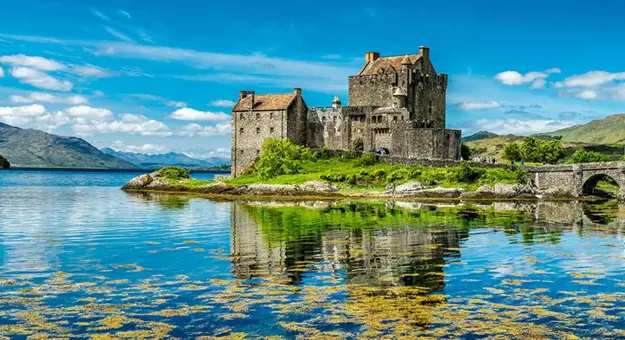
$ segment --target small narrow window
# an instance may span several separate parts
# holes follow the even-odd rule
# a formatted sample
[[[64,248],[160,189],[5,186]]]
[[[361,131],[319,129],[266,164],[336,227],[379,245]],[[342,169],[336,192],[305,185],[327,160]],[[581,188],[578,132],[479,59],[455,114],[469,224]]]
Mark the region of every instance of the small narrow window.
[[[256,129],[256,133],[259,134],[260,132],[260,127],[257,127]]]
[[[333,118],[334,123],[336,123],[337,119],[337,118],[335,115]]]
[[[258,111],[256,114],[256,119],[260,119],[260,114]]]
[[[240,118],[241,120],[244,119],[244,114],[242,113],[240,113]]]
[[[274,127],[270,127],[270,133],[274,133]]]
[[[273,112],[270,112],[270,119],[273,119]]]
[[[396,116],[394,116],[393,119],[393,121],[398,121],[398,117]]]
[[[256,155],[260,155],[260,151],[258,148],[256,151]]]
[[[240,151],[240,154],[244,154],[244,150],[242,148]]]
[[[240,134],[243,134],[244,130],[245,129],[241,128],[239,130]]]

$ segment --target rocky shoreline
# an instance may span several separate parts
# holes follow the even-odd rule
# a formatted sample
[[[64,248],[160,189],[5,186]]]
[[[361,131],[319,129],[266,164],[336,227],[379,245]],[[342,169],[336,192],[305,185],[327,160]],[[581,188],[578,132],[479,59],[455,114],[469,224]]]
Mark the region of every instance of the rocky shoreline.
[[[419,182],[409,182],[397,186],[389,185],[382,192],[360,193],[349,193],[341,192],[340,188],[324,182],[313,181],[298,185],[264,184],[232,185],[218,181],[202,186],[193,186],[185,185],[185,180],[179,181],[171,181],[156,172],[135,177],[121,188],[125,191],[152,191],[190,193],[219,196],[250,196],[303,197],[310,196],[379,198],[450,199],[470,199],[474,200],[485,199],[580,199],[570,193],[561,191],[553,190],[542,191],[530,186],[514,184],[498,184],[494,186],[483,185],[475,191],[467,192],[460,188],[425,187]]]

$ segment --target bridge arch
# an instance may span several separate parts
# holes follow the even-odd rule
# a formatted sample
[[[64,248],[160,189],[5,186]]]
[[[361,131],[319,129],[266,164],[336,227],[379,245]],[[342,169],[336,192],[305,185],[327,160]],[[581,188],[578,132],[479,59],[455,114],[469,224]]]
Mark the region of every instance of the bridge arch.
[[[624,188],[618,180],[619,175],[614,177],[607,173],[595,173],[597,174],[592,174],[587,177],[583,179],[582,190],[582,194],[586,196],[615,197],[617,192],[622,192]],[[601,183],[601,186],[597,186]],[[608,188],[611,186],[613,188]]]

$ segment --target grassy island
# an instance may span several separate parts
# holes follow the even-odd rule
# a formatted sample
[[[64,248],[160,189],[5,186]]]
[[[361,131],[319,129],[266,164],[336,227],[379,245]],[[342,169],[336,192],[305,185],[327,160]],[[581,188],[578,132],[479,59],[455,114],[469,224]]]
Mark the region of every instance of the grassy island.
[[[461,163],[457,166],[441,168],[380,163],[374,153],[367,153],[359,155],[355,152],[346,152],[340,155],[333,155],[328,149],[312,150],[303,146],[296,145],[287,140],[270,139],[264,144],[262,154],[250,168],[246,169],[242,175],[236,178],[226,179],[220,182],[231,187],[260,184],[299,185],[311,182],[321,182],[337,188],[336,194],[353,195],[381,193],[407,182],[418,182],[424,188],[453,188],[468,192],[474,191],[483,185],[510,184],[526,184],[525,172],[515,167],[505,167],[489,168],[473,167],[467,163]],[[169,167],[158,171],[159,176],[167,180],[170,186],[187,191],[197,191],[201,193],[202,189],[216,182],[211,180],[198,180],[190,178],[186,169]]]

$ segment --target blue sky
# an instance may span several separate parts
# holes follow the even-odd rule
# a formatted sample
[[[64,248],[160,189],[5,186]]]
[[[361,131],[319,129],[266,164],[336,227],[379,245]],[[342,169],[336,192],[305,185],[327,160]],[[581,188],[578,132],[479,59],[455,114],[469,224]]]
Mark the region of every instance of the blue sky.
[[[625,3],[607,0],[592,6],[580,1],[440,1],[422,2],[330,1],[302,2],[241,0],[228,2],[171,1],[63,1],[5,1],[0,17],[0,121],[22,127],[32,127],[63,135],[77,135],[99,147],[151,153],[179,150],[195,157],[228,156],[230,139],[230,108],[240,89],[253,89],[260,93],[290,92],[294,87],[302,87],[308,106],[328,106],[335,94],[347,99],[347,76],[357,73],[367,51],[379,51],[383,56],[418,52],[418,45],[428,45],[437,72],[450,74],[447,102],[448,127],[462,129],[465,135],[479,130],[521,134],[550,131],[620,112],[625,100],[625,69],[620,56],[625,55],[625,27],[620,23]]]

